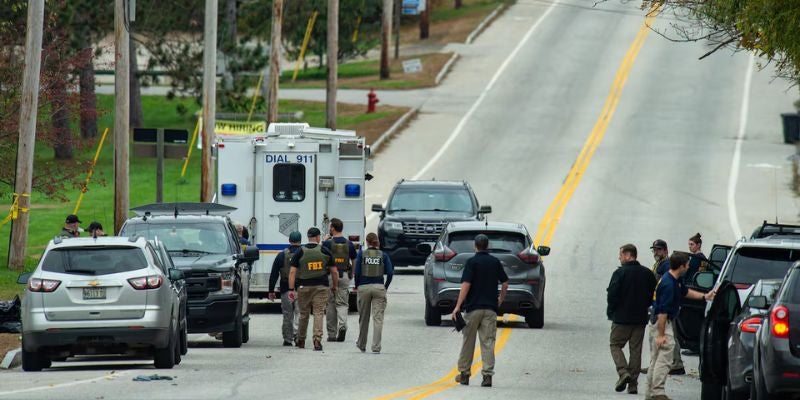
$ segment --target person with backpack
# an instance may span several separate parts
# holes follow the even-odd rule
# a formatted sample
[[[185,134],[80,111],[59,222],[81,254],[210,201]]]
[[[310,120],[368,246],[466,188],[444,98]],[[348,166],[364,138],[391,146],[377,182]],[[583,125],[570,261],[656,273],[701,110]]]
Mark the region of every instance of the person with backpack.
[[[339,284],[338,289],[332,292],[327,305],[326,314],[328,338],[327,342],[344,342],[347,329],[347,320],[349,305],[349,289],[351,280],[353,276],[353,267],[357,255],[355,247],[348,239],[343,236],[343,222],[337,218],[331,218],[329,232],[330,238],[323,243],[322,247],[329,252],[338,271]]]
[[[299,313],[297,311],[295,302],[290,300],[288,295],[289,289],[288,279],[292,256],[300,249],[302,237],[300,232],[295,231],[290,233],[289,238],[289,247],[280,252],[275,258],[270,275],[268,298],[272,301],[276,299],[275,286],[280,276],[280,292],[281,308],[283,316],[282,330],[283,342],[283,346],[292,346],[296,339],[297,334]]]

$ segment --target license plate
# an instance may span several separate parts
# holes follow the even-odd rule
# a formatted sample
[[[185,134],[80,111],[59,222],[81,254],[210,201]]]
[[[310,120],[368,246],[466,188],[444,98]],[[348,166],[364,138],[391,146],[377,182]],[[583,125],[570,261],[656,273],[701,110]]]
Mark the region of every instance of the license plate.
[[[106,288],[96,288],[83,288],[83,299],[85,300],[106,299]]]

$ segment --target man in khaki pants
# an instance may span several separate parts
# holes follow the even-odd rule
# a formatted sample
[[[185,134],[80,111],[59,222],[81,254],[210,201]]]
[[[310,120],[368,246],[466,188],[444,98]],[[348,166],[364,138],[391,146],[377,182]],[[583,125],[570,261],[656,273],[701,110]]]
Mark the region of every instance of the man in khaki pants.
[[[689,256],[685,253],[675,252],[669,258],[669,271],[663,274],[656,288],[655,297],[653,304],[653,313],[650,319],[649,332],[651,347],[651,359],[647,379],[647,389],[644,398],[654,400],[668,400],[665,390],[665,383],[673,362],[673,354],[676,342],[672,325],[679,312],[680,304],[683,297],[696,300],[710,300],[714,298],[714,292],[703,293],[689,289],[684,286],[681,278],[688,270]]]
[[[508,287],[508,278],[500,261],[488,253],[489,239],[486,235],[480,234],[475,237],[475,245],[476,254],[466,262],[463,271],[459,296],[453,312],[453,320],[460,311],[463,305],[466,312],[466,325],[462,331],[463,340],[458,362],[459,375],[454,380],[463,385],[468,385],[471,371],[476,335],[480,338],[481,354],[483,365],[482,373],[483,377],[481,387],[491,387],[495,361],[494,352],[496,333],[496,321],[499,307],[504,301]],[[498,296],[498,284],[502,284],[501,289]]]
[[[322,328],[325,308],[330,291],[328,287],[328,275],[332,275],[332,289],[336,291],[338,283],[338,272],[329,253],[320,246],[320,232],[318,228],[313,227],[308,230],[309,243],[297,250],[292,257],[288,283],[289,289],[289,299],[293,301],[298,298],[300,317],[296,344],[298,348],[304,348],[309,316],[312,311],[314,316],[313,329],[314,351],[322,351]]]
[[[367,250],[359,250],[356,258],[355,271],[355,278],[358,296],[359,322],[359,333],[356,345],[362,352],[366,352],[366,345],[369,328],[369,321],[372,312],[373,324],[372,353],[381,353],[381,341],[384,313],[387,303],[386,293],[393,277],[393,266],[388,256],[380,250],[378,236],[374,233],[369,233],[366,237]],[[384,284],[384,274],[387,278]]]

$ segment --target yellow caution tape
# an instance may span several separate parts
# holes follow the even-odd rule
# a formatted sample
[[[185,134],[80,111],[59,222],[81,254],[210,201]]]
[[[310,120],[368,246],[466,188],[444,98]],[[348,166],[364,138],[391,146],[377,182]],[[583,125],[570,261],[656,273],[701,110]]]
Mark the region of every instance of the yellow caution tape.
[[[0,223],[0,229],[10,221],[18,219],[20,213],[27,213],[30,209],[19,207],[19,197],[30,197],[30,194],[26,193],[21,194],[13,193],[13,201],[9,213]]]

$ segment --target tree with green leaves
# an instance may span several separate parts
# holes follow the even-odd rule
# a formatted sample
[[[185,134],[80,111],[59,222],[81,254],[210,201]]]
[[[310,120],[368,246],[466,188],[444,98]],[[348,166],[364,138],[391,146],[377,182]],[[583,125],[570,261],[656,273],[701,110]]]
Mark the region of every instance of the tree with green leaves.
[[[711,45],[711,49],[700,57],[701,59],[723,48],[751,51],[775,65],[778,75],[796,84],[800,83],[800,2],[793,0],[643,0],[642,7],[664,14],[669,13],[679,21],[671,23],[672,31],[656,31],[669,39],[676,41],[705,41]]]

